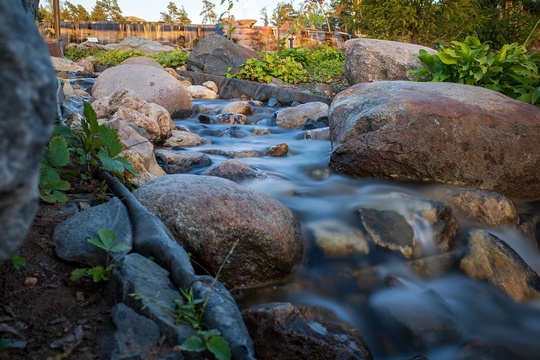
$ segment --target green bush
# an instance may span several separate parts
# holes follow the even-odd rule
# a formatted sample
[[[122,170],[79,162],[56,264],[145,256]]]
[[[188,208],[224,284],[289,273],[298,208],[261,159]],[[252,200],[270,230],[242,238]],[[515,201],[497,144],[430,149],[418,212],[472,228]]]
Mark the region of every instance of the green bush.
[[[94,57],[98,56],[107,51],[99,48],[86,48],[70,47],[66,49],[65,48],[64,55],[65,57],[72,61],[76,62],[80,60],[90,56],[94,56]]]
[[[454,41],[447,47],[442,46],[440,51],[429,55],[426,50],[420,50],[419,60],[425,64],[423,67],[410,71],[419,81],[450,82],[484,87],[504,94],[512,98],[540,106],[540,52],[528,53],[524,45],[520,45],[516,43],[504,45],[499,51],[492,52],[489,45],[481,42],[475,36],[468,36],[464,42]]]
[[[277,78],[287,83],[293,84],[306,81],[308,78],[308,73],[300,63],[289,57],[280,57],[276,54],[272,53],[265,53],[262,60],[260,60],[253,58],[247,60],[245,65],[238,73],[234,74],[227,73],[226,76],[266,83],[270,83],[273,78]]]
[[[125,50],[112,50],[110,51],[106,51],[95,56],[96,62],[97,65],[114,66],[118,65],[125,60],[129,58],[140,56],[146,56],[143,52],[131,50],[123,51]]]
[[[189,52],[182,50],[176,50],[169,53],[161,52],[155,56],[150,56],[160,63],[163,67],[168,68],[176,68],[186,64]]]

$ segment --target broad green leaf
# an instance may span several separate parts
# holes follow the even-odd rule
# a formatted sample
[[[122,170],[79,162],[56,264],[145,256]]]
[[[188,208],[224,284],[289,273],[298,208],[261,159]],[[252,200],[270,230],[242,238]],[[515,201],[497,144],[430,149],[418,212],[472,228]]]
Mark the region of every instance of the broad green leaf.
[[[40,170],[40,182],[54,182],[60,180],[61,178],[58,172],[49,165],[48,163],[44,162]]]
[[[124,168],[130,173],[136,177],[139,178],[140,176],[132,164],[125,158],[121,157],[117,157],[115,160],[123,164]]]
[[[98,153],[98,157],[101,162],[103,169],[112,172],[116,174],[122,174],[124,171],[124,164],[116,159],[111,158],[106,152],[102,150]]]
[[[98,266],[87,270],[87,274],[92,276],[93,277],[93,281],[97,283],[98,282],[102,280],[106,281],[110,280],[110,276],[111,276],[110,270],[99,266]]]
[[[59,135],[55,135],[50,141],[47,147],[49,154],[49,161],[51,166],[59,168],[67,165],[70,159],[68,146],[65,138]]]
[[[448,65],[457,64],[457,59],[443,52],[439,52],[438,55],[440,59],[443,63]]]
[[[532,105],[536,104],[536,102],[540,100],[540,86],[538,86],[534,91],[532,94],[531,103]]]
[[[70,280],[72,281],[76,281],[88,275],[88,269],[84,268],[80,268],[72,271],[70,275]]]
[[[91,105],[87,102],[84,102],[84,110],[83,112],[89,124],[91,133],[95,134],[99,133],[99,125],[97,121],[97,116],[94,110]]]
[[[193,336],[184,341],[180,346],[180,350],[181,349],[186,351],[201,352],[207,349],[201,338],[197,336]]]
[[[217,360],[230,360],[232,355],[230,347],[226,340],[221,336],[212,336],[207,343],[207,347],[209,351],[213,353]]]
[[[128,252],[132,249],[131,248],[129,245],[122,243],[118,243],[116,244],[110,248],[110,252],[113,253],[119,253]]]
[[[53,196],[56,198],[57,202],[62,203],[66,202],[67,200],[67,196],[63,193],[61,191],[55,190],[53,192]]]
[[[112,158],[116,157],[123,150],[123,146],[118,137],[118,135],[115,130],[110,127],[106,125],[101,125],[99,128],[99,133],[104,144],[108,150],[108,155]]]
[[[26,264],[26,259],[18,254],[12,254],[11,257],[11,261],[14,268],[18,270],[25,266]]]
[[[110,229],[104,228],[102,228],[98,230],[98,234],[100,239],[102,243],[106,248],[108,250],[110,250],[115,243],[117,239],[117,237],[116,232]]]

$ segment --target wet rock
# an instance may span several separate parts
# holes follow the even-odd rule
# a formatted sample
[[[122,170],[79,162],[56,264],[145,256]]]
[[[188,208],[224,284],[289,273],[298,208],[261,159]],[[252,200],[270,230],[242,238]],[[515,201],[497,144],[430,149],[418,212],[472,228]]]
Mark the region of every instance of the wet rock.
[[[281,143],[277,145],[272,147],[268,150],[268,155],[276,157],[284,156],[288,154],[289,149],[288,145],[285,143]]]
[[[454,212],[463,216],[468,220],[478,225],[497,226],[503,225],[510,226],[517,226],[519,221],[519,216],[515,204],[508,198],[494,192],[470,188],[454,187],[438,187],[429,192],[429,196],[449,204]]]
[[[205,139],[198,135],[189,131],[173,130],[171,134],[172,136],[165,141],[163,145],[167,147],[172,147],[176,146],[185,147],[194,147],[209,143]]]
[[[472,279],[487,281],[517,301],[534,300],[540,299],[540,278],[536,272],[520,257],[516,251],[506,243],[495,236],[483,230],[473,230],[469,235],[469,247],[467,252],[460,262],[460,267],[462,271]]]
[[[118,243],[122,243],[131,247],[133,240],[132,227],[128,212],[126,208],[118,198],[114,197],[109,202],[89,208],[72,216],[55,227],[52,239],[56,245],[55,252],[57,256],[67,261],[79,263],[89,267],[106,265],[107,253],[103,250],[91,244],[87,240],[90,238],[99,238],[98,231],[103,228],[113,230],[116,234]],[[118,262],[127,252],[121,253],[111,254]]]
[[[153,66],[136,64],[126,64],[109,68],[100,74],[92,90],[92,101],[98,100],[112,93],[117,90],[132,90],[140,99],[150,103],[155,103],[166,109],[173,118],[189,117],[192,113],[191,99],[188,94],[177,80],[162,68],[160,69]]]
[[[187,251],[192,253],[197,262],[215,275],[228,253],[232,250],[229,260],[224,266],[219,280],[230,288],[261,284],[282,279],[289,275],[302,258],[303,245],[299,222],[291,211],[282,204],[266,195],[235,184],[228,180],[212,176],[180,175],[170,175],[147,183],[133,192],[138,200],[165,223],[176,239]]]
[[[233,150],[213,149],[207,149],[209,150],[204,150],[205,153],[211,154],[222,155],[231,158],[238,158],[255,157],[259,157],[260,155],[257,151],[253,150]]]
[[[214,91],[204,86],[200,85],[192,85],[187,87],[187,91],[189,95],[193,98],[198,99],[209,99],[207,100],[215,99],[219,98],[219,95]]]
[[[254,342],[255,354],[258,360],[273,359],[349,359],[373,359],[371,352],[366,342],[356,330],[338,320],[333,313],[325,309],[296,306],[289,303],[268,303],[254,306],[243,311],[243,318]]]
[[[83,60],[79,60],[76,64],[82,67],[84,72],[92,73],[96,70],[95,69],[93,62],[87,59],[81,59]]]
[[[271,130],[267,128],[263,127],[255,127],[252,131],[253,134],[259,136],[271,134]]]
[[[0,42],[0,204],[0,263],[15,252],[25,237],[30,227],[37,209],[39,195],[38,190],[39,174],[44,147],[49,140],[52,130],[52,125],[56,118],[57,103],[55,98],[57,83],[47,47],[39,33],[33,19],[24,11],[20,0],[0,1],[0,33],[2,34]]]
[[[250,115],[253,113],[253,109],[250,104],[246,101],[233,101],[235,102],[231,102],[224,106],[224,107],[221,111],[221,113],[230,113],[237,114]]]
[[[213,117],[206,114],[199,114],[197,118],[198,119],[200,123],[206,124],[219,123],[219,121]]]
[[[311,119],[307,119],[307,120],[305,123],[302,127],[303,130],[311,130],[323,128],[324,128],[329,126],[321,122]]]
[[[125,174],[126,179],[132,184],[137,187],[145,182],[161,176],[167,175],[157,163],[154,154],[154,145],[125,122],[119,119],[107,122],[118,134],[124,148],[119,155],[124,157],[131,162],[140,177],[136,177],[128,173]]]
[[[85,71],[85,69],[80,65],[70,60],[65,58],[53,57],[51,56],[50,58],[53,66],[56,71],[75,72],[81,71]]]
[[[111,310],[111,317],[112,323],[103,336],[101,341],[102,349],[102,354],[104,358],[114,360],[126,359],[127,356],[134,358],[143,358],[149,355],[148,352],[152,347],[157,347],[160,337],[160,332],[158,326],[151,320],[143,316],[139,315],[133,310],[125,305],[121,303],[114,306]]]
[[[487,343],[481,340],[474,340],[466,343],[462,348],[457,358],[459,360],[490,360],[494,359],[501,360],[512,360],[519,359],[524,357],[521,357],[511,350],[499,345]]]
[[[372,209],[359,209],[362,224],[373,241],[376,245],[387,248],[391,250],[401,252],[405,257],[409,259],[413,257],[415,244],[414,239],[414,230],[406,220],[398,212],[387,210],[380,211]]]
[[[351,40],[345,42],[345,61],[344,74],[349,84],[353,85],[359,83],[363,83],[388,80],[414,80],[413,76],[408,74],[408,70],[415,69],[423,65],[418,59],[419,50],[423,49],[432,54],[436,51],[426,47],[413,44],[365,38],[359,38]]]
[[[305,139],[308,140],[320,140],[329,141],[330,139],[330,130],[329,126],[324,128],[312,130],[309,130],[305,132]]]
[[[92,105],[98,117],[106,116],[111,120],[120,119],[129,124],[132,124],[145,130],[148,135],[150,140],[155,144],[161,144],[172,135],[172,131],[176,128],[167,110],[156,104],[147,102],[142,100],[131,90],[118,90],[98,100],[94,101]]]
[[[216,118],[220,123],[227,124],[240,124],[242,125],[246,123],[247,119],[246,115],[241,114],[225,113],[221,113],[223,114],[218,114]]]
[[[326,257],[333,258],[340,258],[367,254],[369,251],[369,245],[363,232],[359,229],[354,228],[339,220],[323,220],[307,224],[307,228],[312,232],[314,239],[314,243],[322,252]]]
[[[357,84],[338,94],[332,103],[330,111],[330,128],[333,147],[330,163],[335,171],[355,177],[390,178],[397,181],[431,181],[495,191],[507,196],[522,199],[540,199],[540,174],[537,170],[540,166],[540,144],[536,139],[540,138],[540,109],[529,104],[509,98],[499,93],[483,88],[450,83],[427,83],[396,81],[380,81],[372,83]]]
[[[386,244],[383,246],[402,252],[408,259],[431,255],[438,251],[448,251],[452,249],[453,242],[458,230],[458,224],[452,212],[450,207],[439,201],[417,198],[397,193],[391,193],[383,196],[376,196],[371,202],[375,210],[361,209],[360,213],[363,224],[368,232],[375,236],[374,241],[379,245]],[[412,230],[412,240],[410,236],[410,230]]]
[[[175,150],[159,149],[154,152],[159,165],[169,174],[174,174],[184,172],[193,168],[209,166],[212,162],[210,158],[205,154],[197,152],[179,151]]]
[[[273,98],[268,99],[267,105],[271,107],[277,107],[281,106],[281,105],[277,99],[272,97]]]
[[[137,313],[151,320],[157,324],[161,334],[166,335],[169,344],[173,346],[181,344],[196,333],[191,326],[183,324],[176,324],[173,314],[169,309],[174,308],[175,301],[183,299],[176,287],[170,280],[170,273],[155,263],[136,253],[132,253],[126,256],[113,271],[111,280],[108,284],[106,294],[108,303],[112,305],[123,303]]]
[[[419,290],[415,291],[408,289],[403,290],[398,287],[379,292],[369,299],[369,313],[382,329],[389,330],[378,333],[378,345],[385,344],[390,348],[385,351],[391,351],[396,348],[402,352],[426,349],[447,344],[452,344],[461,340],[463,335],[460,320],[440,295],[433,290]]]
[[[203,173],[203,175],[210,176],[215,176],[223,178],[230,180],[234,182],[239,182],[249,180],[255,180],[262,179],[266,178],[266,174],[253,166],[246,163],[242,161],[236,160],[227,160],[220,164]]]
[[[156,41],[146,39],[136,36],[128,36],[121,41],[116,48],[120,50],[129,50],[138,51],[142,52],[146,54],[157,55],[161,52],[165,52],[166,53],[171,52],[175,49],[172,46],[164,45]]]
[[[257,53],[252,50],[234,43],[222,35],[215,34],[204,38],[199,41],[188,57],[186,63],[188,70],[194,71],[198,70],[208,74],[223,76],[229,71],[233,74],[237,73],[245,63],[247,59],[252,58],[260,59]]]
[[[314,119],[318,119],[319,117],[328,116],[329,107],[326,103],[318,102],[310,102],[312,103],[303,104],[293,107],[283,109],[277,113],[276,121],[276,125],[285,128],[301,128],[309,118]]]

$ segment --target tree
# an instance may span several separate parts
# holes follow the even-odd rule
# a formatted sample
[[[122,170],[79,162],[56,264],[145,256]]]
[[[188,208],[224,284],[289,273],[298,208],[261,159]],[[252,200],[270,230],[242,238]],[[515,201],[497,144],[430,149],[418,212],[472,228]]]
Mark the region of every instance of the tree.
[[[476,0],[390,0],[386,1],[370,0],[362,0],[360,4],[361,16],[360,28],[363,34],[371,37],[418,44],[435,47],[440,43],[444,43],[470,35],[477,23],[482,20],[480,8]]]
[[[118,4],[117,0],[98,0],[95,5],[90,16],[90,21],[123,21],[124,17],[122,16],[122,12]]]
[[[274,26],[278,26],[278,22],[282,26],[290,26],[299,13],[294,9],[292,4],[283,2],[279,2],[273,12],[271,17],[271,21]]]
[[[260,14],[261,18],[260,18],[263,22],[264,27],[269,25],[269,18],[267,10],[267,7],[265,6],[260,10]]]
[[[476,33],[481,42],[491,42],[492,48],[499,49],[505,44],[509,44],[514,42],[523,43],[532,30],[533,27],[540,16],[540,1],[530,0],[515,1],[507,0],[480,0],[480,4],[485,21],[478,24],[475,28]],[[534,36],[537,40],[540,35],[538,31]],[[535,38],[530,41],[534,42]]]
[[[215,4],[214,4],[208,0],[202,0],[203,4],[203,9],[199,15],[203,16],[202,21],[203,24],[210,23],[210,24],[218,22],[217,21],[217,16],[215,12],[214,13]]]
[[[79,4],[76,6],[69,2],[66,2],[62,10],[62,14],[66,13],[62,18],[62,20],[69,21],[89,21],[91,15],[87,11],[83,6]]]
[[[333,0],[331,6],[333,9],[334,21],[337,26],[343,31],[350,33],[359,33],[360,31],[361,17],[360,0]]]
[[[183,5],[180,9],[172,2],[169,2],[167,8],[167,12],[161,12],[160,14],[161,16],[160,21],[171,23],[175,23],[190,24],[191,22],[185,9]]]

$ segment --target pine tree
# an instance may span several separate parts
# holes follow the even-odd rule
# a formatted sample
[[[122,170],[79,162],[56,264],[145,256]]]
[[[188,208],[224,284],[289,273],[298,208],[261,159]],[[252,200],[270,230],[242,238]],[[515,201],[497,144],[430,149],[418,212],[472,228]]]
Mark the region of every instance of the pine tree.
[[[185,9],[182,5],[180,9],[172,2],[169,2],[167,8],[167,12],[160,12],[161,17],[160,20],[164,22],[171,23],[175,23],[190,24],[191,22]]]
[[[203,16],[202,21],[203,25],[208,23],[212,24],[217,22],[217,16],[215,12],[214,13],[215,4],[214,4],[208,0],[202,0],[203,4],[203,9],[199,15]]]

